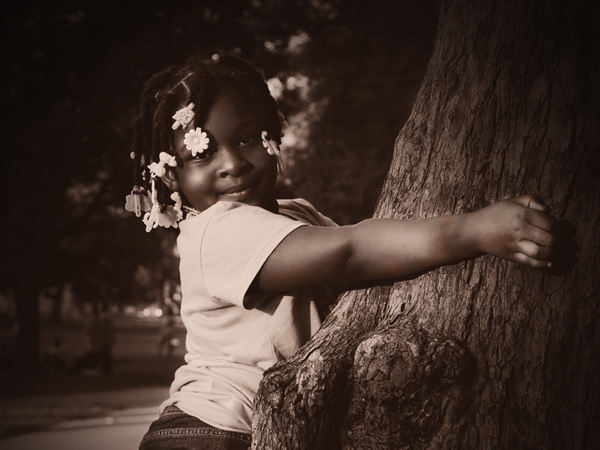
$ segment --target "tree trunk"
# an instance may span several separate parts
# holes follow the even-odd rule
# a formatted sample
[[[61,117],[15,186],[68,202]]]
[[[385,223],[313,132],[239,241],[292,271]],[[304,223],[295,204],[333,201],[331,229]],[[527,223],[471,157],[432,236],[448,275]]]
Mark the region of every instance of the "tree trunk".
[[[344,294],[320,331],[296,356],[266,372],[256,403],[253,449],[524,449],[593,449],[600,443],[600,316],[598,231],[600,227],[600,120],[599,9],[596,1],[531,0],[510,5],[492,1],[444,0],[434,52],[411,116],[397,138],[394,157],[375,216],[417,218],[474,210],[501,199],[527,192],[539,193],[562,223],[554,272],[538,272],[488,256],[431,271],[411,280]],[[573,236],[581,245],[575,267],[570,264]]]

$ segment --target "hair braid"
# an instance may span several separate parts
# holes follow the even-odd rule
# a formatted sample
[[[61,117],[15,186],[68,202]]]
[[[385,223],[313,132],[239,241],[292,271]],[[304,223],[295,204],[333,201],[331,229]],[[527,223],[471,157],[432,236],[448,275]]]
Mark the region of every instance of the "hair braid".
[[[218,59],[218,64],[231,71],[231,75],[236,84],[244,86],[246,91],[256,108],[260,119],[267,130],[278,143],[281,144],[281,121],[276,103],[270,93],[268,86],[263,77],[253,66],[241,59],[230,55],[226,55]]]

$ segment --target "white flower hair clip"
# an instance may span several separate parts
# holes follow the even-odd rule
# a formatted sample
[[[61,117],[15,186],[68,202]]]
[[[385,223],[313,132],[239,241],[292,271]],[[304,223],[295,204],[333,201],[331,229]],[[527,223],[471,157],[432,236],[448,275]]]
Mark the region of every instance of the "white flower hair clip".
[[[172,227],[177,228],[179,222],[183,216],[181,195],[177,192],[171,193],[170,199],[175,203],[171,205],[167,204],[163,205],[158,201],[158,193],[156,187],[156,178],[161,178],[165,176],[167,170],[165,166],[176,167],[177,163],[175,157],[165,152],[159,153],[159,162],[154,162],[147,166],[151,173],[150,188],[150,192],[135,185],[131,193],[126,198],[125,210],[134,212],[138,218],[144,213],[142,220],[146,227],[147,232],[159,226],[167,228]]]
[[[177,111],[172,117],[175,121],[172,126],[173,131],[180,126],[183,128],[187,127],[189,123],[193,120],[195,114],[193,110],[194,106],[194,103],[190,103],[189,105]]]
[[[166,228],[172,227],[174,228],[178,228],[178,223],[182,218],[183,214],[181,209],[182,201],[178,192],[173,192],[170,197],[175,203],[174,205],[169,205],[162,207],[158,201],[156,188],[155,185],[155,179],[152,179],[151,184],[152,191],[151,192],[151,209],[144,216],[142,220],[146,227],[146,232],[150,232],[151,230],[160,226]]]
[[[266,131],[262,131],[261,134],[262,143],[265,148],[270,155],[280,155],[280,151],[279,146],[275,140],[271,138],[268,132]]]
[[[153,176],[161,178],[166,174],[166,170],[165,165],[172,167],[176,167],[177,165],[176,158],[172,155],[162,151],[159,155],[159,162],[154,162],[149,165],[148,166]]]
[[[193,157],[199,153],[203,153],[208,148],[210,141],[206,132],[204,132],[199,126],[195,130],[191,130],[184,135],[184,143],[187,149],[191,151]]]

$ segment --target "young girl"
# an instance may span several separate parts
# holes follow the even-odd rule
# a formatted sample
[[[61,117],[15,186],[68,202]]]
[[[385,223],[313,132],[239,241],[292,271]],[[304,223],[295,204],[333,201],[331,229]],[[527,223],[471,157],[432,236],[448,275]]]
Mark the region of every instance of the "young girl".
[[[135,129],[134,158],[136,185],[125,207],[142,217],[148,231],[157,226],[180,227],[178,240],[182,293],[181,315],[187,330],[185,364],[176,372],[169,398],[161,406],[161,417],[151,425],[140,446],[142,450],[179,448],[244,449],[249,447],[253,401],[263,372],[276,362],[294,354],[314,334],[335,298],[331,287],[396,278],[487,253],[539,269],[550,267],[553,220],[543,204],[530,195],[503,201],[476,212],[418,220],[370,219],[353,226],[337,226],[305,200],[278,200],[273,196],[278,173],[281,118],[262,76],[244,61],[227,56],[207,61],[192,59],[182,68],[172,68],[154,76],[145,88]]]

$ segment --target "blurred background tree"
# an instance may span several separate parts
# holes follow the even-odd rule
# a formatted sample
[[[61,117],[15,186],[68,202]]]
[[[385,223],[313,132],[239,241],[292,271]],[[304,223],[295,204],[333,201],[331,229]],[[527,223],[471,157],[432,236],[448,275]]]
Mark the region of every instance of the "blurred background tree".
[[[124,198],[131,190],[129,150],[131,128],[143,82],[167,65],[181,64],[190,56],[210,57],[216,53],[236,53],[262,69],[289,123],[284,141],[287,176],[281,184],[281,196],[303,196],[339,223],[355,222],[371,215],[392,155],[394,140],[407,116],[430,55],[438,12],[438,0],[420,2],[377,0],[368,3],[333,0],[301,0],[285,2],[275,0],[129,1],[60,0],[56,1],[11,1],[5,7],[3,30],[5,34],[8,114],[2,164],[2,249],[3,273],[0,288],[6,300],[2,306],[8,314],[13,304],[19,370],[29,372],[36,370],[39,359],[39,324],[38,297],[43,290],[54,289],[57,306],[64,288],[69,285],[77,302],[106,302],[116,305],[153,302],[162,297],[163,282],[177,280],[177,256],[174,251],[175,232],[161,229],[146,235],[142,222],[123,210]]]

